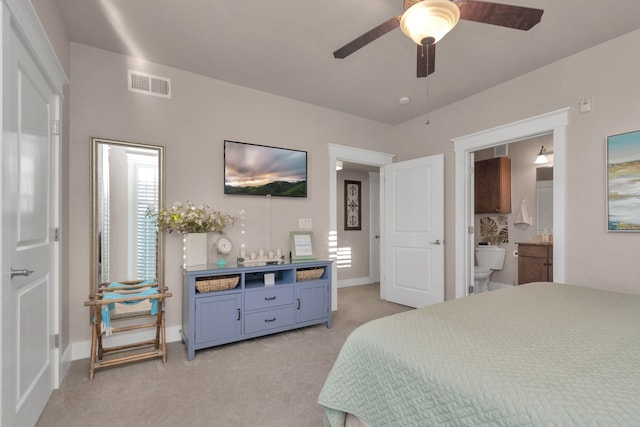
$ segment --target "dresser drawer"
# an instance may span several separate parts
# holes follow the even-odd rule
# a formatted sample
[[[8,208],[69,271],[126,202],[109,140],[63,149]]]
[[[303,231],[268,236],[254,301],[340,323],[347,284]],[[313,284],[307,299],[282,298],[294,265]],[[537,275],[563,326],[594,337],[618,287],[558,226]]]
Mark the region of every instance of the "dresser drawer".
[[[294,324],[293,315],[293,306],[259,312],[247,313],[245,316],[245,334],[251,334],[287,326]]]
[[[245,292],[244,310],[249,311],[265,309],[286,305],[293,304],[293,298],[294,290],[292,286],[280,287],[275,286],[264,289],[254,290]]]

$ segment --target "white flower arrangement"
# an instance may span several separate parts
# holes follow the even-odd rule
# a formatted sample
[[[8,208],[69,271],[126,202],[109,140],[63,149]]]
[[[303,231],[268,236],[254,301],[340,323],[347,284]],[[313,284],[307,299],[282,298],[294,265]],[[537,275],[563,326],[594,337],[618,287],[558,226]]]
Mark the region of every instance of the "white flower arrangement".
[[[157,212],[150,210],[147,212],[147,216],[156,218],[159,229],[163,231],[183,233],[198,233],[215,232],[222,233],[226,226],[234,224],[237,219],[236,217],[213,209],[205,204],[196,207],[190,200],[185,203],[175,202],[170,209],[165,208],[161,209]]]

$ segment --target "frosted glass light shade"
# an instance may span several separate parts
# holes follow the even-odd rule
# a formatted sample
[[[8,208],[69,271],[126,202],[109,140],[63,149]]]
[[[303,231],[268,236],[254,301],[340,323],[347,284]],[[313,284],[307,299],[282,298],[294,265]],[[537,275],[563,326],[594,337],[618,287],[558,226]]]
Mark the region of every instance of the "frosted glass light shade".
[[[400,27],[403,33],[419,45],[423,45],[423,40],[433,38],[432,43],[436,43],[450,31],[457,23],[460,16],[460,12],[458,6],[450,0],[424,0],[415,4],[405,11],[400,20]]]
[[[541,146],[541,148],[537,157],[535,161],[534,160],[534,164],[544,164],[548,163],[548,159],[546,155],[547,154],[546,150],[544,146]]]

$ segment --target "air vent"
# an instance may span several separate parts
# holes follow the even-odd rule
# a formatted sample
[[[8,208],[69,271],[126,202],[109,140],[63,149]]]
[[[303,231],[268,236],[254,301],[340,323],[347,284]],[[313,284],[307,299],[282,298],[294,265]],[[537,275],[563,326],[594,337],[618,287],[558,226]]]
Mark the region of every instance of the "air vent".
[[[494,157],[508,157],[508,144],[503,144],[494,147]]]
[[[152,75],[132,70],[128,70],[128,87],[129,91],[150,95],[152,95],[167,98],[171,98],[171,80],[167,78]]]

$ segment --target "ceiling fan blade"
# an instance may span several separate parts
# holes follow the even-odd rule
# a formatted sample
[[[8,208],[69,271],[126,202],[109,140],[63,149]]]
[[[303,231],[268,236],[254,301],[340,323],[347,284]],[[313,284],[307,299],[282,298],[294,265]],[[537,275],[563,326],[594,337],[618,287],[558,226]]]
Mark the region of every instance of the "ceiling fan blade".
[[[343,59],[366,45],[399,26],[400,16],[396,16],[381,24],[364,34],[350,42],[333,53],[335,58]]]
[[[425,46],[417,45],[417,78],[426,77],[431,74],[435,71],[435,54],[436,44],[430,44]]]
[[[504,4],[500,4],[481,1],[465,1],[458,4],[460,9],[460,19],[522,30],[527,31],[540,22],[544,10]]]

